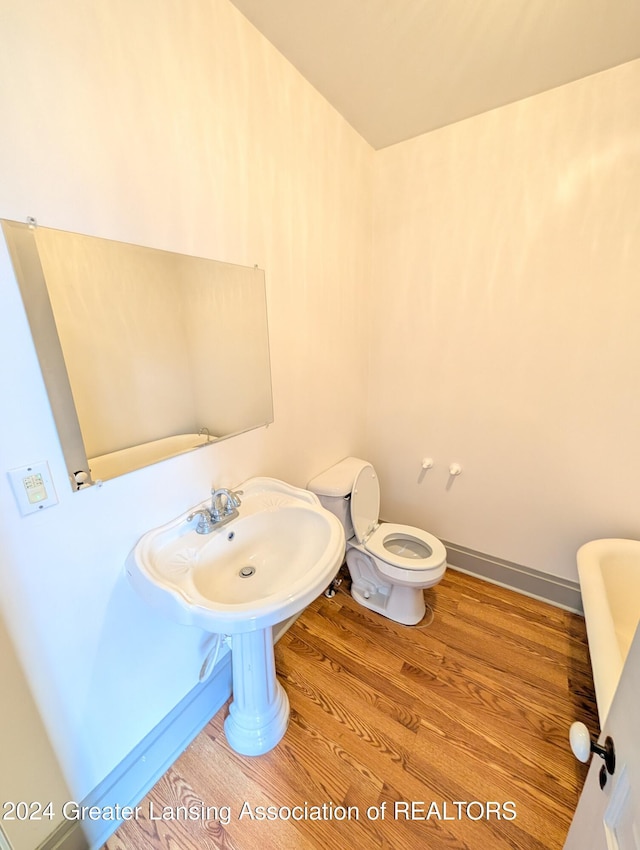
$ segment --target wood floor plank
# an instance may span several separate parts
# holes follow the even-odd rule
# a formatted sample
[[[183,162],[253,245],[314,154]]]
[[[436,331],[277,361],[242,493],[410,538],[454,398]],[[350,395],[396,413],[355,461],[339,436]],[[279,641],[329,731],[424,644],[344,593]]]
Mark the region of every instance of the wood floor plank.
[[[368,703],[373,706],[383,715],[415,732],[420,728],[420,716],[411,704],[407,702],[401,689],[396,689],[394,696],[389,696],[385,693],[371,688],[357,675],[350,673],[348,667],[339,665],[333,662],[329,668],[321,662],[326,657],[307,642],[297,639],[287,644],[290,652],[279,656],[279,673],[287,680],[295,680],[298,671],[303,671],[329,690],[332,685],[332,678],[339,674],[342,692],[347,691],[353,695],[362,703]]]
[[[276,645],[276,671],[290,699],[291,719],[285,738],[269,754],[255,758],[242,757],[230,749],[223,734],[224,707],[162,778],[142,804],[143,813],[153,801],[155,807],[206,804],[231,808],[230,822],[131,820],[106,843],[105,850],[272,850],[341,850],[346,847],[401,850],[425,847],[436,850],[561,850],[587,769],[575,761],[567,743],[568,726],[577,717],[598,728],[584,622],[579,616],[450,569],[441,583],[424,594],[434,616],[417,627],[404,627],[363,608],[350,596],[348,575],[335,598],[319,597]],[[285,808],[273,821],[239,817],[243,805]],[[316,812],[318,819],[295,820],[285,814],[295,805]],[[328,816],[351,812],[351,820]]]

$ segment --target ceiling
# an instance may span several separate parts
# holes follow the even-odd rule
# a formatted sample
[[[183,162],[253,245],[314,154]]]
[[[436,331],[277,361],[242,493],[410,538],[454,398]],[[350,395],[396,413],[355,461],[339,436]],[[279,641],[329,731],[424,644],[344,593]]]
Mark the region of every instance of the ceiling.
[[[231,0],[234,4],[374,148],[378,149],[581,78],[640,57],[640,0]]]

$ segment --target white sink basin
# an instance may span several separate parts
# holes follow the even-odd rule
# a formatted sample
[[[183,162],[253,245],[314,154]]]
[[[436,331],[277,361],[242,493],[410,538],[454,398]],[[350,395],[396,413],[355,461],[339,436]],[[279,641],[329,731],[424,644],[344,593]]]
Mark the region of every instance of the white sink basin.
[[[196,533],[197,518],[187,521],[194,509],[143,536],[127,558],[127,570],[131,583],[146,602],[176,621],[231,637],[234,700],[224,726],[230,743],[239,753],[258,755],[274,747],[286,730],[289,715],[288,698],[275,676],[272,627],[301,611],[329,585],[343,561],[345,546],[344,530],[338,519],[322,507],[316,495],[272,478],[252,478],[237,488],[243,492],[238,517],[207,534]]]
[[[272,626],[300,612],[328,586],[340,566],[344,553],[344,532],[338,519],[322,507],[315,495],[273,479],[254,478],[239,486],[243,493],[238,518],[208,534],[196,534],[196,520],[186,521],[192,510],[143,536],[129,556],[126,569],[135,588],[150,604],[182,623],[229,635]]]

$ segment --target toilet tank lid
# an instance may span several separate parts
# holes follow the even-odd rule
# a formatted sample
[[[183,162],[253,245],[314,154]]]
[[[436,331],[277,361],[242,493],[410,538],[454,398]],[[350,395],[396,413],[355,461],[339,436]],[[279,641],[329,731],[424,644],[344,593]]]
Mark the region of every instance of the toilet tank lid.
[[[351,494],[355,480],[362,469],[370,465],[367,461],[353,457],[347,457],[328,469],[313,478],[307,485],[307,489],[318,495],[337,497],[345,497]]]

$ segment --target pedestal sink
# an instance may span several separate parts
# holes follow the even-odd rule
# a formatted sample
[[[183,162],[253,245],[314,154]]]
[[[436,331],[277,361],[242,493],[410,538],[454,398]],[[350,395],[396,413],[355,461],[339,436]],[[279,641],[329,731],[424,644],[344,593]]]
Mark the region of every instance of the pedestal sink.
[[[196,533],[196,520],[186,521],[201,506],[196,506],[170,522],[143,535],[127,559],[127,573],[134,588],[151,605],[176,621],[230,637],[232,656],[233,698],[224,729],[230,745],[241,754],[259,755],[273,748],[286,732],[289,716],[288,698],[275,673],[272,626],[300,612],[328,586],[343,561],[345,544],[341,522],[322,507],[314,494],[271,478],[253,478],[238,486],[243,494],[237,518],[206,535]]]

